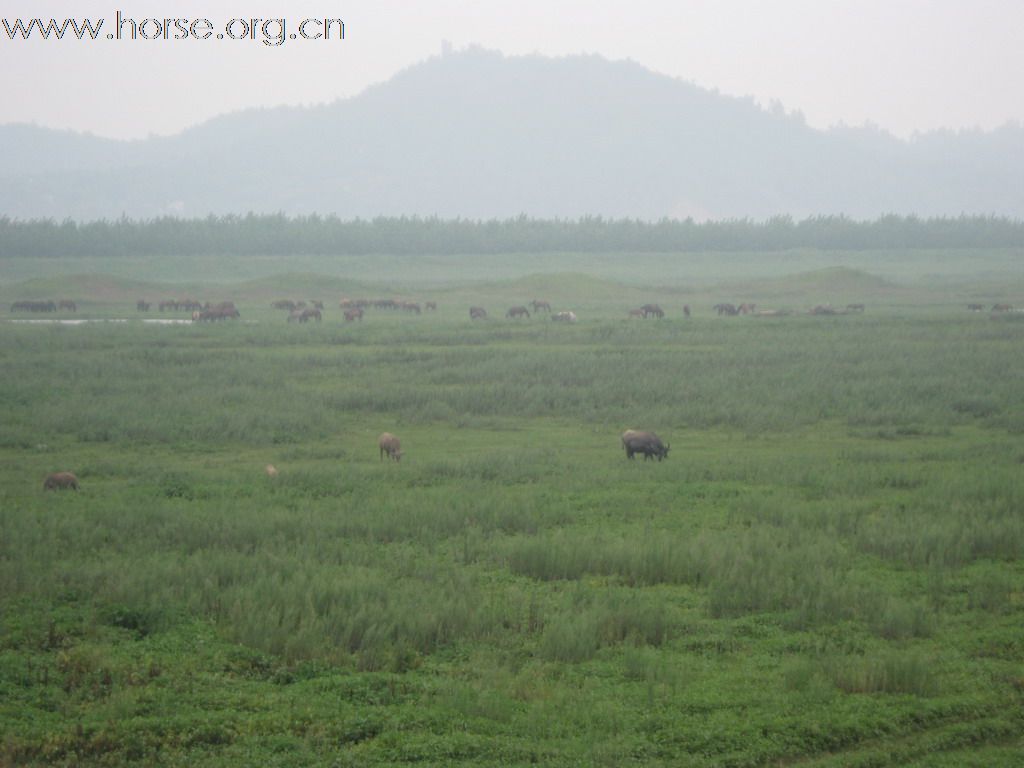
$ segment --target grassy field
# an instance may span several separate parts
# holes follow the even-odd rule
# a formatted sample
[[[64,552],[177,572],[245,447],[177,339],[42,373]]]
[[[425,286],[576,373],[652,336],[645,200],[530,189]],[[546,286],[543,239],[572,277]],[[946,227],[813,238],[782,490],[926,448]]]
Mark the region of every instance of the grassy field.
[[[907,283],[839,265],[815,263],[809,272],[699,287],[644,276],[511,274],[491,281],[415,280],[407,274],[241,276],[214,284],[185,269],[174,284],[37,271],[0,284],[0,300],[74,297],[81,318],[136,318],[135,298],[236,300],[242,321],[174,326],[95,323],[73,327],[0,323],[0,765],[178,765],[1019,766],[1024,760],[1024,320],[965,311],[965,301],[1015,299],[1013,279]],[[362,323],[343,323],[337,299],[366,295],[438,301],[438,312],[415,315],[370,309]],[[654,429],[672,446],[665,462],[626,461],[618,435],[630,427]],[[575,325],[502,319],[505,308],[541,297],[582,317]],[[289,325],[269,301],[280,297],[325,299],[323,324]],[[784,317],[717,317],[712,302],[747,300],[800,312]],[[867,301],[865,313],[813,318],[801,312],[813,304]],[[42,479],[60,469],[77,473],[81,491],[43,492]],[[401,436],[402,462],[380,461],[375,438],[384,430]],[[659,300],[666,320],[626,320],[627,307]],[[474,324],[466,310],[479,302],[492,316]]]

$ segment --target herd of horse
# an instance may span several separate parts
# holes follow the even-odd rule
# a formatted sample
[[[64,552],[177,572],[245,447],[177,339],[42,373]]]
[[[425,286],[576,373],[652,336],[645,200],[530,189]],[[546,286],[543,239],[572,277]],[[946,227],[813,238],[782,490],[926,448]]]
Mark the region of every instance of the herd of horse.
[[[77,306],[75,302],[71,300],[64,299],[56,302],[52,300],[23,300],[13,302],[10,307],[11,312],[25,311],[37,313],[42,312],[46,313],[62,311],[77,312]]]
[[[361,321],[368,309],[403,311],[415,315],[438,310],[435,301],[420,302],[397,299],[359,299],[343,298],[339,304],[346,322]],[[178,311],[192,312],[192,321],[199,322],[224,320],[241,317],[231,300],[213,304],[187,298],[162,300],[157,303],[159,312]],[[272,308],[289,312],[286,320],[290,323],[322,322],[324,307],[323,301],[280,299],[272,302]],[[574,311],[553,312],[550,302],[540,299],[534,299],[524,305],[511,306],[504,314],[507,319],[530,319],[532,308],[534,316],[544,312],[555,322],[573,323],[578,320]],[[759,310],[754,302],[737,303],[720,302],[711,308],[720,316],[748,316],[773,317],[799,314],[791,310]],[[77,312],[77,305],[73,300],[63,299],[58,301],[48,300],[23,300],[12,302],[10,312]],[[805,312],[810,315],[821,316],[864,313],[864,303],[849,303],[844,308],[820,303]],[[667,315],[658,304],[649,303],[627,311],[627,318],[662,319]],[[994,303],[989,310],[993,314],[1021,312],[1009,303]],[[470,320],[482,320],[488,318],[488,311],[480,306],[469,307]],[[138,312],[149,312],[153,303],[140,298],[135,305]],[[984,312],[987,305],[973,302],[966,305],[970,312]],[[691,314],[690,305],[684,304],[681,309],[683,316],[689,318]]]

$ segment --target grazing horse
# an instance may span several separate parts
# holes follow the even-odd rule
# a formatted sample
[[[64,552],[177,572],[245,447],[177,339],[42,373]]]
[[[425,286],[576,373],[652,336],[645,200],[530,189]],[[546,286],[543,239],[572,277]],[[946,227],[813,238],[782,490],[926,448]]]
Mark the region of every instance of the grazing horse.
[[[296,309],[296,304],[294,301],[286,299],[277,300],[272,303],[272,307],[275,309],[292,311]]]
[[[43,485],[43,490],[63,490],[70,489],[75,491],[79,490],[79,483],[77,478],[73,473],[67,472],[59,472],[48,475],[45,479]]]
[[[967,307],[969,311],[980,312],[984,310],[984,305],[979,303],[968,303]]]
[[[390,433],[386,432],[379,435],[378,442],[381,462],[386,454],[391,459],[398,462],[403,454],[400,441],[397,437]]]
[[[432,301],[426,301],[423,308],[427,311],[437,311],[437,306],[436,302]]]
[[[516,306],[509,309],[506,314],[506,318],[511,318],[513,319],[521,317],[529,318],[530,314],[525,306]]]
[[[631,309],[628,313],[628,318],[642,318],[647,317],[642,309]]]
[[[737,314],[743,315],[750,314],[754,312],[756,308],[756,304],[752,303],[741,303],[737,309]]]
[[[152,304],[144,300],[141,299],[137,301],[137,311],[148,312]]]
[[[357,307],[349,309],[346,309],[344,313],[344,318],[346,322],[351,322],[357,320],[362,321],[364,314],[364,309]]]
[[[865,305],[862,303],[853,303],[847,305],[845,309],[849,312],[862,313],[865,311]]]
[[[991,310],[993,312],[1008,312],[1013,311],[1012,305],[1004,303],[998,303],[994,304]]]
[[[551,312],[551,307],[548,301],[540,300],[535,300],[530,301],[530,304],[536,313],[542,310],[547,312]]]
[[[487,317],[487,313],[485,309],[481,307],[474,306],[470,308],[469,313],[471,320],[484,319]]]
[[[60,300],[58,303],[58,309],[63,310],[67,310],[73,312],[77,312],[77,307],[75,302],[71,300]]]
[[[726,315],[734,316],[739,313],[738,309],[732,303],[718,303],[713,307],[717,312],[719,316]]]

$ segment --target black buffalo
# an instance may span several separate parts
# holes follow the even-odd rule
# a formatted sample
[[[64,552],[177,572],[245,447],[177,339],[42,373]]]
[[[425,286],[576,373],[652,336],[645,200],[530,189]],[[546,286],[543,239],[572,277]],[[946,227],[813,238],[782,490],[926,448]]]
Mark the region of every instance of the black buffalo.
[[[668,456],[670,445],[664,443],[655,433],[647,431],[628,430],[620,437],[628,459],[633,459],[636,454],[642,453],[645,459],[656,458],[660,461]]]

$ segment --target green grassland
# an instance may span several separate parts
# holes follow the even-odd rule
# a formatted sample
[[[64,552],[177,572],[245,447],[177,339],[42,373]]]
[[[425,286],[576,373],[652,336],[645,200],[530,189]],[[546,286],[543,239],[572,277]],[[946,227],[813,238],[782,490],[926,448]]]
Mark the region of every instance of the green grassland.
[[[916,279],[816,261],[786,276],[787,260],[757,279],[657,280],[639,270],[631,280],[562,259],[576,274],[543,274],[527,265],[485,280],[450,270],[427,281],[406,270],[215,275],[183,267],[170,282],[46,267],[0,283],[0,300],[73,297],[83,318],[130,318],[133,322],[66,325],[0,324],[0,765],[182,765],[1015,766],[1024,760],[1024,316],[966,312],[965,302],[1019,299],[1021,282],[997,255],[992,272]],[[185,297],[238,303],[240,321],[164,326],[136,323],[135,300]],[[344,323],[337,303],[343,295],[438,301],[438,312],[418,315],[370,309],[362,322]],[[625,428],[654,428],[672,447],[664,462],[626,459],[618,438]],[[536,297],[578,313],[578,324],[504,320],[505,308]],[[288,324],[271,299],[323,298],[323,323]],[[717,317],[711,304],[742,299],[795,312],[785,317]],[[405,453],[400,463],[380,460],[375,439],[384,430],[400,435]],[[42,478],[61,469],[77,473],[81,491],[43,492]],[[865,313],[808,317],[809,305],[867,302]],[[653,299],[666,308],[665,320],[627,320],[625,310]],[[471,303],[489,308],[487,321],[469,321]]]

